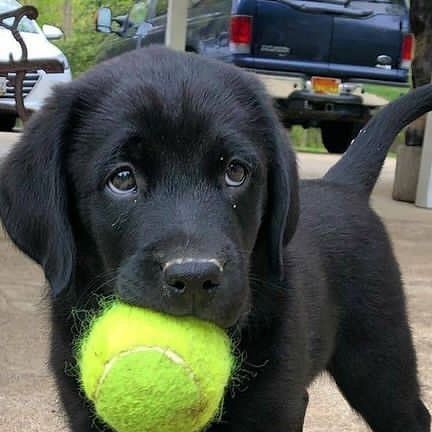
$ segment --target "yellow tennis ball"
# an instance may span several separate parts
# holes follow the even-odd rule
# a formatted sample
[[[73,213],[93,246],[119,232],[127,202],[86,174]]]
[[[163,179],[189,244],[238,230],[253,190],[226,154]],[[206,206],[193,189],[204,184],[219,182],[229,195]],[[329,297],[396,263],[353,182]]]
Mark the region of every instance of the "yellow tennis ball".
[[[233,366],[230,340],[223,330],[212,324],[192,317],[175,317],[116,302],[93,320],[78,348],[78,363],[82,387],[87,397],[93,402],[96,413],[105,423],[118,432],[198,432],[207,426],[218,413]]]

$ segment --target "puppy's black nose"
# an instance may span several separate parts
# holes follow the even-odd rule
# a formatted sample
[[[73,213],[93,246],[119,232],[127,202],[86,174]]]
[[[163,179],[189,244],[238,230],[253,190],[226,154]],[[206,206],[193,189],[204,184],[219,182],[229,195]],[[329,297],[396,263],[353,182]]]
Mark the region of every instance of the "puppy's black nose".
[[[197,291],[201,290],[208,291],[217,287],[221,284],[222,276],[222,266],[215,260],[190,260],[175,260],[166,264],[163,271],[166,284],[176,293],[184,293],[188,291]]]

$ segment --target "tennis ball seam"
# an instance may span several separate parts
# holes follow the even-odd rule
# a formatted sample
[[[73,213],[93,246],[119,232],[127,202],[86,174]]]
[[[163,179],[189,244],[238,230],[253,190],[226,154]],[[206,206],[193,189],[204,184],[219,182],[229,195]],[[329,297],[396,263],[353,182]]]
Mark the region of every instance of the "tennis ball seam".
[[[110,371],[117,361],[124,357],[129,356],[127,355],[143,352],[157,352],[167,357],[172,362],[183,367],[197,387],[201,396],[202,394],[202,387],[198,379],[192,369],[182,357],[174,351],[167,348],[162,348],[158,346],[138,346],[138,347],[120,352],[113,357],[104,365],[103,372],[97,382],[96,387],[91,397],[93,401],[97,401],[100,390],[104,382]]]

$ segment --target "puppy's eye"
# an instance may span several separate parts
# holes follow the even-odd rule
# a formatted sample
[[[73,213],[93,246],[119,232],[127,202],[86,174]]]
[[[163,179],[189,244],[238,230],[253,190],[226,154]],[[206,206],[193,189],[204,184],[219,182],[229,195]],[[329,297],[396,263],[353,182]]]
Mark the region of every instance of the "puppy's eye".
[[[124,167],[119,169],[110,176],[107,183],[107,186],[110,191],[116,194],[125,195],[136,192],[137,188],[136,180],[134,175],[131,169],[127,167]]]
[[[237,161],[234,161],[230,163],[225,172],[225,181],[228,186],[233,187],[238,187],[242,185],[245,181],[247,177],[247,170],[244,165]]]

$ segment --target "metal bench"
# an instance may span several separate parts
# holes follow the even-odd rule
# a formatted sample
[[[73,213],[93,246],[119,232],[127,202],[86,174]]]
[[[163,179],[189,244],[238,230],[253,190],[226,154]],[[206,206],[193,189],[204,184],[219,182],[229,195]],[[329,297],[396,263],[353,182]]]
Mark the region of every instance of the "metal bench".
[[[25,108],[24,81],[27,73],[42,70],[46,73],[60,73],[64,72],[64,67],[62,63],[56,60],[36,59],[28,60],[28,49],[18,29],[18,25],[24,16],[33,20],[38,17],[38,12],[36,8],[32,6],[24,6],[20,8],[6,13],[0,14],[0,27],[4,28],[12,33],[15,39],[19,44],[21,48],[21,59],[16,61],[10,53],[8,63],[0,62],[0,77],[6,77],[8,85],[13,87],[17,113],[24,123],[31,116],[31,112]],[[6,20],[12,20],[12,23],[7,23]],[[1,99],[0,101],[0,109],[1,107]]]

